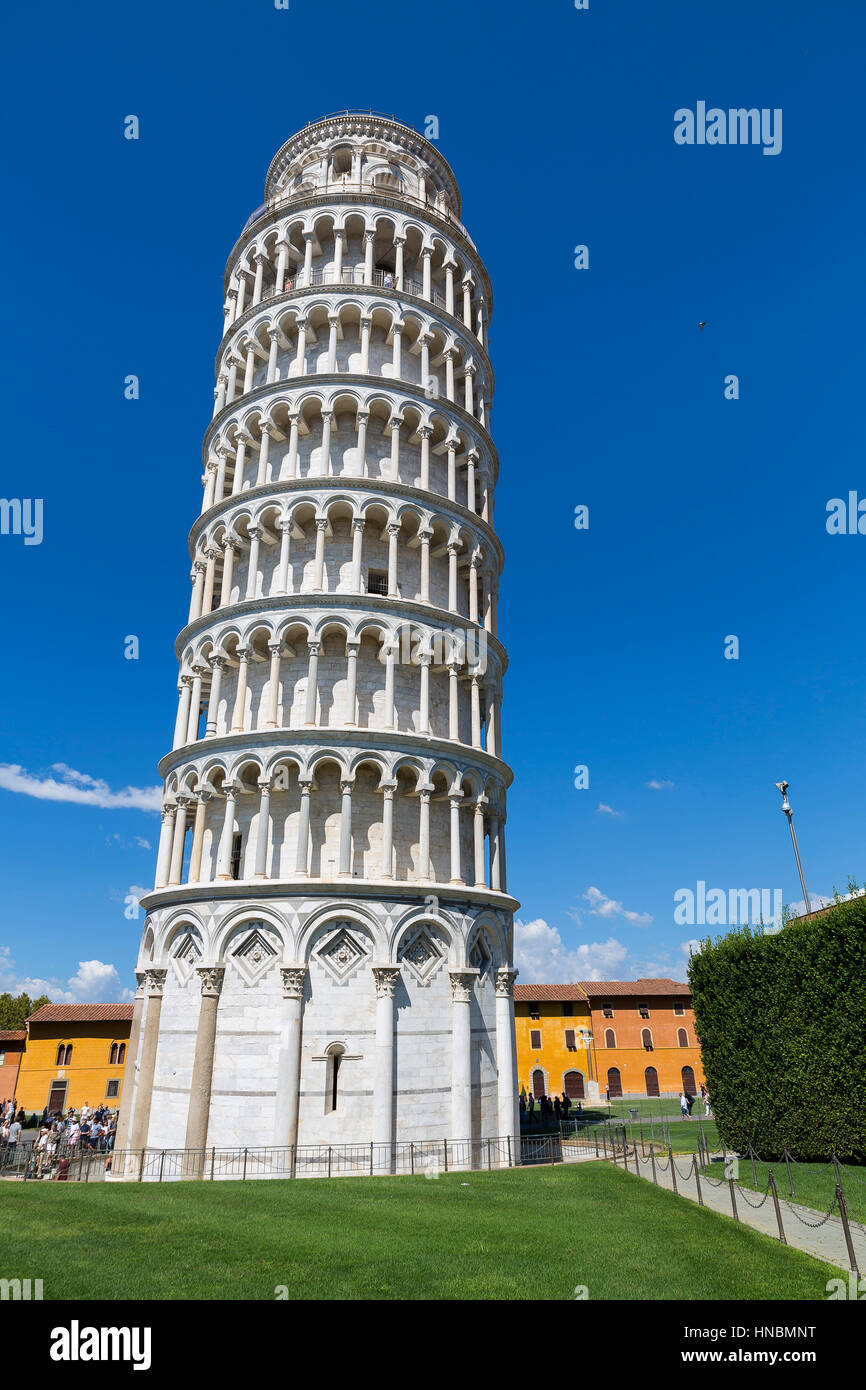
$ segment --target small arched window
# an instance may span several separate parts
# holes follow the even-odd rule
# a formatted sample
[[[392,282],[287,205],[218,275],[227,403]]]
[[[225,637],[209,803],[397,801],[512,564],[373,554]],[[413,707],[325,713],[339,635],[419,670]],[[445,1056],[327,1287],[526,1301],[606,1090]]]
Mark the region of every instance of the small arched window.
[[[615,1030],[609,1028],[605,1030],[605,1047],[610,1048],[615,1048],[616,1046]]]
[[[641,1033],[642,1046],[647,1050],[653,1050],[653,1044],[652,1035],[650,1029],[644,1028]]]
[[[118,1051],[118,1064],[122,1064],[125,1062],[126,1050],[126,1043],[120,1043]]]
[[[335,1043],[328,1047],[326,1052],[327,1060],[327,1068],[325,1106],[325,1114],[337,1112],[339,1099],[339,1079],[342,1061],[345,1051],[343,1044]]]
[[[66,1066],[71,1062],[72,1054],[72,1044],[62,1044],[58,1047],[56,1066]]]
[[[679,1028],[677,1032],[678,1044],[679,1047],[684,1048],[688,1047],[689,1045],[687,1032],[685,1028]]]
[[[115,1042],[111,1044],[110,1053],[110,1065],[115,1065],[118,1060],[118,1044]]]

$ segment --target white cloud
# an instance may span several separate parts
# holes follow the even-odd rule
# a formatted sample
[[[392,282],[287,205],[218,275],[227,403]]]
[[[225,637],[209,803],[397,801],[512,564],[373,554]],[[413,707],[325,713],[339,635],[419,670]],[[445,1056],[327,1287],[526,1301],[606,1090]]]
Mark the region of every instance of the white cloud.
[[[106,840],[106,844],[110,847],[115,844],[124,849],[136,847],[148,850],[152,849],[151,843],[145,838],[139,835],[134,835],[131,839],[127,839],[114,831]]]
[[[142,788],[128,787],[113,793],[106,782],[79,772],[62,763],[52,765],[50,771],[60,775],[56,777],[38,777],[30,774],[20,765],[0,764],[0,788],[40,799],[98,806],[109,809],[133,808],[148,811],[159,811],[163,794],[159,787]]]
[[[134,991],[123,986],[115,966],[98,960],[80,961],[76,973],[65,982],[55,978],[44,978],[18,974],[9,947],[0,947],[0,991],[7,991],[15,995],[25,992],[33,998],[46,994],[56,1003],[125,1002],[134,999]]]
[[[653,779],[644,784],[649,788],[655,790],[662,790],[673,789],[674,785],[673,781]]]
[[[615,818],[623,818],[624,812],[615,810],[609,805],[599,802],[596,813],[609,815]]]
[[[609,898],[596,887],[590,886],[583,897],[590,905],[589,911],[594,914],[606,919],[621,917],[632,925],[641,926],[648,926],[653,920],[652,915],[647,913],[641,913],[626,909],[621,902]]]
[[[680,950],[686,958],[699,954],[701,949],[701,943],[699,939],[694,938],[680,943]]]
[[[618,968],[627,955],[627,948],[614,938],[601,942],[586,943],[574,948],[567,947],[557,930],[541,918],[526,923],[515,921],[515,962],[521,974],[521,983],[563,983],[581,979],[594,980],[615,978]]]

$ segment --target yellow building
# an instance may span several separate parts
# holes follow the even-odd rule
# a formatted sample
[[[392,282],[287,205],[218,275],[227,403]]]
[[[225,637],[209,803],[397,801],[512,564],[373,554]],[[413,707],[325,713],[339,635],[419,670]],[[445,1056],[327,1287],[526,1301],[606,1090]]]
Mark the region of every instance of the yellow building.
[[[133,1004],[46,1004],[26,1021],[27,1039],[17,1079],[17,1101],[26,1111],[39,1113],[47,1106],[51,1112],[66,1111],[70,1106],[77,1109],[86,1102],[93,1109],[103,1102],[113,1109],[119,1106],[133,1010]]]
[[[592,1022],[589,1002],[580,986],[574,984],[519,986],[515,987],[515,1017],[518,1090],[532,1095],[565,1095],[574,1101],[599,1098],[592,1038]]]

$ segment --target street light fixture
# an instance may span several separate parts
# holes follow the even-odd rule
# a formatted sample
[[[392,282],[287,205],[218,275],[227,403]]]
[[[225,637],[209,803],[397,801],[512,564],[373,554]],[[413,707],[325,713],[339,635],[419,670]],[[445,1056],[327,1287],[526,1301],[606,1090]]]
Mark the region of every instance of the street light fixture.
[[[775,784],[782,796],[782,809],[788,820],[795,856],[807,913],[811,912],[810,900],[807,890],[795,832],[793,824],[793,813],[787,797],[788,781],[783,781]]]

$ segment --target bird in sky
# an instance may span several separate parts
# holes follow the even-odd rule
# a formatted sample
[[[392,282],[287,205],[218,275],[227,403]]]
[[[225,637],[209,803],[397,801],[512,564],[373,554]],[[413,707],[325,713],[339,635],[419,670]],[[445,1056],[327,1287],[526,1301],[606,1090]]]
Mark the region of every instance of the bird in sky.
[[[699,330],[703,331],[706,325],[706,324],[705,320],[704,322],[699,322]]]

